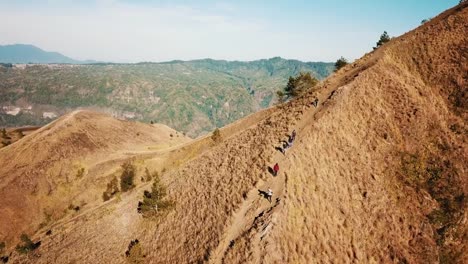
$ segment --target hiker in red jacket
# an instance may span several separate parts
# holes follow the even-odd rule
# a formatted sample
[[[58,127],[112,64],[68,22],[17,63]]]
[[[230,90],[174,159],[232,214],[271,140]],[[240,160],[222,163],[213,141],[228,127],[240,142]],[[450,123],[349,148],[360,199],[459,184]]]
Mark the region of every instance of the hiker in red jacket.
[[[273,168],[274,174],[274,176],[276,176],[279,170],[279,166],[278,163],[276,163]]]

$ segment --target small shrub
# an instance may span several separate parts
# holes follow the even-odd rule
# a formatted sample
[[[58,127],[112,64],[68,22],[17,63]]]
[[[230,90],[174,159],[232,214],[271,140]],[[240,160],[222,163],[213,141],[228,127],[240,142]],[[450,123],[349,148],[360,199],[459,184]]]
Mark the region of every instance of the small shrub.
[[[76,176],[78,178],[82,178],[84,175],[85,171],[86,170],[82,167],[78,169]]]
[[[340,57],[335,63],[335,70],[334,70],[335,72],[342,68],[348,64],[348,62],[344,57]]]
[[[112,198],[115,194],[119,192],[118,183],[118,181],[116,177],[115,177],[107,184],[107,188],[106,190],[103,194],[103,200],[106,201]]]
[[[20,238],[23,243],[21,246],[20,244],[16,246],[16,251],[21,254],[26,254],[36,249],[40,246],[41,242],[33,243],[30,238],[26,234],[22,234],[20,237]]]
[[[286,100],[286,95],[284,91],[279,90],[279,91],[276,92],[278,98],[278,102],[281,103],[285,102]]]
[[[211,138],[214,142],[220,142],[222,138],[221,137],[221,133],[219,129],[217,127],[213,132]]]
[[[391,38],[390,37],[386,31],[384,31],[382,35],[381,35],[379,40],[376,44],[376,47],[373,48],[376,49],[378,48],[389,41],[390,41]]]
[[[74,204],[70,204],[68,208],[70,210],[75,210],[73,211],[78,212],[80,210],[80,206],[75,206]]]
[[[132,240],[129,244],[128,249],[125,253],[126,258],[127,262],[132,263],[145,263],[145,261],[146,255],[144,254],[143,249],[138,239],[134,239],[136,240]]]
[[[132,162],[128,161],[130,162],[126,162],[123,164],[121,166],[123,170],[120,179],[121,179],[120,183],[121,191],[124,192],[128,191],[134,188],[135,187],[134,183],[134,179],[136,174],[136,170],[135,166]]]
[[[430,19],[433,19],[431,18],[426,18],[428,19],[423,19],[421,22],[421,24],[427,23]]]
[[[290,76],[287,84],[285,88],[284,89],[285,94],[289,96],[294,96],[292,97],[298,96],[303,93],[309,89],[314,87],[319,83],[318,79],[317,79],[310,74],[310,72],[301,72],[298,76],[294,77]]]
[[[454,133],[458,135],[462,134],[463,129],[462,128],[459,124],[453,123],[455,124],[451,124],[449,127],[450,130]]]
[[[9,256],[2,256],[4,257],[0,257],[0,261],[4,262],[2,263],[7,263],[9,260]]]
[[[159,175],[155,174],[154,177],[154,181],[152,187],[151,192],[145,190],[143,197],[143,201],[140,201],[138,205],[138,212],[142,214],[145,217],[154,217],[162,215],[166,211],[174,207],[174,202],[170,200],[166,199],[167,191],[165,186],[161,183]]]

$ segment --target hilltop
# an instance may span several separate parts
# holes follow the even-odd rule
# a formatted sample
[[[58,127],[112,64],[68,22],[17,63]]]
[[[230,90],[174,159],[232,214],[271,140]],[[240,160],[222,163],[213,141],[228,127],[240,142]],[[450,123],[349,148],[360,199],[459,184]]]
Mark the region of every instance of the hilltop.
[[[32,45],[22,44],[14,44],[12,45],[0,45],[0,62],[3,63],[66,63],[70,64],[85,63],[80,61],[72,59],[57,52],[51,52],[45,51],[37,47]]]
[[[302,72],[310,72],[319,79],[323,79],[333,71],[334,67],[332,63],[301,62],[296,60],[288,60],[277,57],[272,59],[247,62],[229,61],[220,61],[208,59],[192,61],[176,61],[160,63],[117,64],[67,65],[17,65],[12,68],[0,69],[0,107],[0,126],[42,125],[61,115],[78,108],[85,108],[111,114],[118,117],[150,123],[150,121],[165,124],[192,137],[200,136],[214,129],[228,124],[251,113],[270,106],[276,102],[276,92],[285,86],[288,78]]]
[[[167,188],[167,198],[173,206],[153,219],[144,218],[137,210],[140,201],[152,195],[150,182],[140,183],[131,191],[103,202],[91,196],[84,200],[90,203],[71,217],[52,221],[30,235],[34,242],[41,241],[40,246],[32,252],[21,255],[13,250],[15,243],[8,239],[6,248],[13,263],[96,263],[428,263],[467,263],[467,171],[466,118],[467,40],[468,3],[463,3],[441,14],[414,30],[394,39],[337,72],[303,95],[291,101],[255,113],[220,129],[219,137],[202,137],[157,153],[131,153],[142,176],[145,168],[160,175],[159,184]],[[276,149],[294,129],[297,133],[293,146],[283,154]],[[2,149],[0,153],[8,152],[38,131]],[[271,203],[258,193],[269,189],[274,192]],[[273,176],[268,170],[276,163],[280,165],[279,175]],[[92,192],[99,196],[106,187],[101,186]],[[5,188],[0,191],[0,201],[6,197]],[[117,171],[122,161],[109,167]],[[317,108],[312,105],[316,98],[320,100]],[[0,174],[2,182],[9,174]],[[112,175],[102,177],[109,181]]]
[[[67,214],[66,210],[70,205],[81,206],[96,199],[100,200],[103,192],[100,188],[104,188],[115,169],[112,165],[118,163],[136,153],[143,155],[191,141],[187,137],[166,126],[158,124],[151,125],[118,120],[103,114],[86,111],[75,111],[35,131],[10,145],[0,149],[0,171],[1,179],[0,188],[2,196],[0,206],[3,210],[3,214],[0,220],[0,237],[8,239],[14,239],[17,233],[31,233],[49,220],[61,218]],[[100,190],[101,194],[96,194],[96,190]]]

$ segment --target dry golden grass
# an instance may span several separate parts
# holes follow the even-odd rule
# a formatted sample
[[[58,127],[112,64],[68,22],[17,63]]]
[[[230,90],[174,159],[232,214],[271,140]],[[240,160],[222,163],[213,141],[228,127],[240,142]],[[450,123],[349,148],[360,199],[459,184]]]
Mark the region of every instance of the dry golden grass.
[[[116,120],[106,115],[83,111],[76,111],[34,132],[11,145],[0,149],[0,206],[3,212],[0,222],[0,237],[11,245],[18,241],[20,233],[33,234],[44,221],[46,214],[55,220],[60,219],[70,212],[64,210],[71,204],[91,204],[100,200],[107,184],[125,160],[131,158],[134,153],[153,153],[146,150],[148,144],[158,144],[162,141],[171,146],[188,142],[188,138],[181,136],[174,138],[169,135],[177,133],[170,128],[161,126],[155,127],[144,124]],[[140,170],[145,169],[140,165]]]
[[[245,118],[221,130],[222,140],[216,144],[207,136],[181,146],[158,152],[134,152],[130,155],[139,160],[141,166],[161,172],[161,183],[168,187],[167,198],[175,202],[175,208],[157,221],[145,219],[136,211],[144,190],[150,190],[151,183],[138,184],[135,189],[105,203],[96,203],[74,216],[53,222],[53,235],[45,236],[39,231],[34,237],[43,241],[36,253],[25,256],[12,255],[13,263],[124,263],[129,241],[138,239],[144,247],[147,263],[444,263],[467,263],[466,201],[445,219],[439,213],[445,207],[442,198],[452,202],[451,191],[466,196],[467,188],[466,102],[459,103],[451,97],[452,92],[466,89],[466,66],[467,34],[468,7],[466,3],[460,7],[447,11],[421,27],[392,41],[344,68],[321,84],[318,89],[292,101]],[[298,137],[285,156],[274,149],[294,128]],[[114,173],[120,163],[103,163],[99,170]],[[274,194],[271,203],[259,195],[257,191],[270,188]],[[275,178],[266,170],[276,162],[280,163],[280,172]],[[430,173],[440,178],[435,187],[427,177]],[[320,101],[319,107],[313,108],[310,104],[316,96]],[[434,222],[429,215],[436,215],[441,222]],[[441,164],[445,166],[439,174],[436,169]],[[405,155],[414,155],[415,159],[405,159]],[[410,160],[412,166],[403,165]]]

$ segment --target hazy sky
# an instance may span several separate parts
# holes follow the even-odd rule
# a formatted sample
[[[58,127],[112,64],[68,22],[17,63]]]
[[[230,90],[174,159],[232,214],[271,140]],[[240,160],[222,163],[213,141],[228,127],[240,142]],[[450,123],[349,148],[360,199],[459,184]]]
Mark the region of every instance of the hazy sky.
[[[0,0],[0,45],[20,43],[35,45],[47,51],[56,51],[73,58],[120,62],[183,60],[205,58],[236,60],[252,60],[278,56],[306,61],[334,61],[341,55],[355,60],[371,49],[384,29],[392,36],[397,36],[418,26],[423,19],[432,17],[457,4],[458,0],[322,0],[257,1],[253,0],[221,1],[94,0],[48,0],[43,1],[25,0]]]

